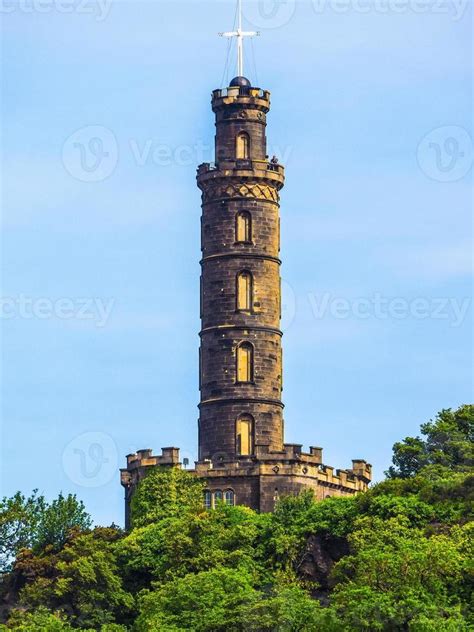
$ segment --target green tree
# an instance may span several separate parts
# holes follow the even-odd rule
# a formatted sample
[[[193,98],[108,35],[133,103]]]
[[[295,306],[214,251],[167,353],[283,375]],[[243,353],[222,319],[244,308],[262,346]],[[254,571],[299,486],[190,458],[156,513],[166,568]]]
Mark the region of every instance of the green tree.
[[[124,590],[120,573],[115,557],[114,544],[122,535],[116,528],[97,528],[89,533],[78,532],[72,534],[61,551],[56,552],[51,546],[39,554],[25,550],[19,555],[14,571],[17,575],[17,582],[24,585],[19,594],[19,604],[31,612],[40,607],[44,607],[52,611],[62,611],[67,613],[72,624],[84,627],[96,628],[103,624],[128,621],[133,611],[134,597]]]
[[[453,470],[462,471],[472,468],[474,461],[474,405],[463,405],[455,411],[446,408],[437,414],[436,419],[421,425],[421,433],[424,438],[416,437],[408,437],[394,445],[393,464],[386,473],[389,478],[407,478],[415,475],[428,465],[438,465],[447,467]]]
[[[21,610],[17,610],[13,612],[7,625],[0,625],[0,632],[7,632],[11,630],[19,632],[72,632],[78,628],[72,626],[63,612],[53,612],[43,607],[40,607],[32,612]],[[105,624],[97,628],[101,632],[127,632],[127,627],[116,624]],[[81,627],[82,632],[97,632],[93,628],[88,629]]]
[[[131,522],[133,527],[139,527],[158,522],[162,519],[181,515],[185,513],[198,513],[203,511],[203,500],[204,482],[184,470],[173,467],[157,467],[152,469],[138,485],[131,502]]]
[[[0,537],[5,536],[0,553],[6,570],[16,555],[16,563],[0,584],[0,591],[11,614],[3,630],[93,630],[103,632],[181,631],[310,632],[463,632],[474,628],[474,521],[474,469],[472,465],[472,405],[454,411],[442,410],[435,420],[423,425],[421,436],[396,444],[390,477],[362,494],[316,501],[312,493],[283,497],[272,514],[259,514],[243,506],[230,507],[220,502],[212,512],[202,507],[203,482],[179,468],[155,468],[139,485],[132,502],[132,530],[126,534],[115,528],[89,530],[90,520],[74,496],[61,496],[50,504],[35,492],[29,499],[19,494],[0,503]]]
[[[23,548],[31,547],[34,542],[40,520],[45,508],[45,500],[43,496],[39,496],[36,489],[28,499],[18,491],[11,499],[4,497],[0,502],[0,573],[10,570],[18,551]]]
[[[20,550],[24,548],[31,548],[37,550],[49,545],[58,550],[63,546],[70,530],[76,528],[85,530],[91,527],[91,520],[82,502],[77,500],[76,496],[70,494],[66,497],[61,494],[49,504],[36,490],[27,498],[19,492],[10,498],[3,498],[0,502],[0,572],[6,572],[11,569],[13,561]]]
[[[0,631],[5,632],[12,630],[19,632],[73,632],[74,628],[69,623],[64,613],[57,612],[53,612],[43,607],[41,607],[32,612],[17,610],[13,611],[8,624],[4,626],[0,625]]]
[[[474,472],[466,471],[454,471],[447,467],[439,465],[429,465],[422,468],[418,474],[408,478],[391,478],[377,484],[366,493],[358,496],[358,500],[361,512],[375,515],[376,505],[371,509],[372,505],[379,496],[383,500],[379,501],[384,505],[398,503],[401,498],[405,506],[399,505],[398,511],[408,516],[410,512],[419,524],[424,514],[424,521],[432,513],[431,520],[435,522],[451,524],[461,521],[472,520],[474,516]]]
[[[349,537],[351,554],[343,558],[335,567],[334,576],[337,583],[332,596],[333,607],[347,626],[354,630],[389,631],[420,629],[421,622],[430,622],[434,626],[448,625],[457,630],[468,630],[468,624],[462,613],[468,605],[463,602],[462,595],[466,580],[468,562],[463,552],[472,530],[467,528],[452,537],[450,533],[427,537],[423,530],[411,527],[407,518],[403,517],[385,519],[368,517],[357,520],[355,532]]]
[[[343,623],[337,616],[334,610],[322,607],[318,601],[312,598],[307,592],[297,585],[281,585],[273,588],[268,595],[264,593],[258,593],[249,602],[240,608],[242,630],[246,632],[314,632],[341,632],[343,628]]]
[[[218,568],[195,574],[190,574],[159,587],[153,592],[146,592],[141,599],[139,616],[133,628],[134,632],[142,632],[152,630],[165,630],[170,631],[193,630],[197,632],[241,631],[246,632],[316,632],[323,630],[327,632],[341,632],[341,623],[334,611],[324,608],[298,585],[281,584],[267,590],[256,590],[252,578],[245,569]]]
[[[244,567],[256,577],[263,574],[262,564],[259,560],[259,544],[264,525],[268,520],[268,516],[260,515],[245,507],[232,507],[222,504],[213,511],[201,511],[197,513],[184,513],[180,516],[165,518],[156,523],[134,529],[124,539],[117,543],[116,552],[122,572],[130,589],[136,591],[150,586],[153,580],[168,581],[187,574],[210,570],[216,567]]]
[[[421,527],[426,526],[429,522],[435,518],[435,511],[434,507],[423,501],[416,495],[396,495],[373,493],[370,492],[363,495],[358,498],[359,512],[372,516],[388,520],[389,518],[406,517],[412,527]]]
[[[33,548],[40,549],[49,545],[56,550],[61,549],[66,542],[69,534],[73,529],[85,531],[91,528],[92,521],[82,501],[78,501],[75,495],[64,496],[61,492],[56,500],[55,498],[50,504],[46,504],[40,520],[38,524]]]
[[[260,539],[259,554],[268,566],[268,572],[283,572],[289,580],[297,572],[301,575],[302,562],[307,558],[309,538],[318,546],[328,565],[332,565],[335,556],[340,557],[338,551],[344,552],[347,548],[346,535],[351,532],[358,513],[357,499],[353,497],[343,498],[332,497],[322,501],[315,501],[313,492],[305,492],[297,496],[288,496],[281,499],[277,505],[274,513],[269,515],[264,533]],[[318,576],[317,581],[322,579]]]
[[[140,613],[133,628],[137,632],[147,632],[151,630],[185,630],[217,632],[227,632],[243,629],[240,608],[254,598],[256,593],[252,581],[252,577],[243,569],[216,568],[211,570],[178,578],[159,587],[155,591],[145,594],[140,600]]]

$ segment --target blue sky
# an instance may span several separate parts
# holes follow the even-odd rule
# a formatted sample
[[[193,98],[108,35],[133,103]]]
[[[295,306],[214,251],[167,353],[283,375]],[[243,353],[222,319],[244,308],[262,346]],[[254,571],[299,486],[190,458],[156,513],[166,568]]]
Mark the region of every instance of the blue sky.
[[[215,33],[232,28],[234,2],[88,2],[4,1],[2,5],[2,287],[3,305],[1,494],[38,488],[51,498],[61,490],[79,494],[98,523],[123,522],[123,497],[117,471],[126,454],[140,448],[177,445],[192,462],[197,448],[200,196],[195,184],[196,163],[212,159],[213,124],[209,92],[221,86],[227,46]],[[245,60],[253,83],[273,92],[268,132],[270,147],[286,164],[287,185],[282,193],[282,273],[285,283],[284,389],[286,441],[323,446],[325,463],[348,468],[351,458],[367,458],[379,479],[390,462],[392,443],[411,433],[441,409],[472,401],[472,127],[471,66],[472,13],[471,2],[423,3],[419,0],[338,0],[273,3],[246,2],[246,26],[261,30]],[[104,158],[98,171],[93,164],[96,157]],[[91,152],[80,162],[81,147]]]

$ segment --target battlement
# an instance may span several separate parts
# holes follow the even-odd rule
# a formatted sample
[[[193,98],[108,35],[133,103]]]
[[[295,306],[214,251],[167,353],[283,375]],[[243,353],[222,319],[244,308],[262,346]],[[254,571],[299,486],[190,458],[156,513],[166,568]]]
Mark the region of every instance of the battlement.
[[[352,470],[356,476],[369,482],[372,480],[372,465],[361,459],[357,459],[352,461],[353,465]]]
[[[214,461],[210,459],[196,463],[195,475],[206,480],[211,494],[215,490],[232,490],[238,503],[257,508],[261,511],[273,511],[277,499],[287,495],[296,495],[305,490],[313,490],[316,500],[322,500],[330,496],[349,496],[366,491],[371,479],[371,466],[364,461],[354,459],[352,468],[344,469],[337,469],[322,462],[322,448],[312,446],[309,453],[304,453],[300,444],[285,444],[283,451],[269,451],[267,446],[258,446],[256,455],[228,460],[219,459]]]
[[[236,471],[240,472],[258,469],[265,465],[278,468],[278,472],[289,474],[301,471],[328,483],[356,489],[362,488],[354,484],[357,478],[366,485],[372,480],[372,466],[363,460],[357,459],[352,461],[352,467],[347,469],[337,469],[332,466],[323,463],[323,448],[311,446],[308,453],[302,451],[302,444],[284,444],[284,449],[280,451],[271,451],[267,445],[259,445],[255,447],[255,454],[252,456],[227,459],[221,455],[217,460],[209,459],[196,463],[196,473],[206,476],[208,472],[223,472]]]
[[[366,491],[372,477],[372,466],[362,459],[353,459],[351,469],[336,469],[332,466],[323,463],[323,451],[321,447],[310,446],[309,452],[303,452],[301,444],[284,444],[283,450],[276,451],[270,450],[268,445],[259,445],[255,447],[255,454],[244,457],[227,457],[221,453],[214,459],[206,459],[195,463],[195,469],[188,470],[191,474],[206,480],[209,489],[229,489],[233,490],[239,503],[264,511],[273,511],[276,498],[300,493],[306,489],[313,489],[316,499],[321,500],[330,496],[346,496]],[[161,455],[153,455],[151,449],[143,449],[127,456],[127,467],[121,470],[121,483],[125,488],[127,507],[127,524],[129,524],[129,511],[131,498],[140,480],[145,476],[148,469],[158,466],[181,467],[178,447],[167,447],[161,449]],[[253,496],[259,488],[259,500]],[[278,489],[277,497],[272,493]]]
[[[214,112],[226,107],[234,105],[257,109],[263,112],[267,112],[270,108],[270,92],[262,89],[248,86],[237,86],[221,89],[217,89],[212,92],[212,108]]]
[[[324,463],[323,460],[323,448],[315,446],[309,446],[309,452],[303,452],[302,448],[302,444],[284,444],[282,451],[270,450],[269,446],[265,444],[260,444],[255,446],[254,454],[246,457],[240,457],[237,459],[227,457],[220,452],[217,459],[207,459],[196,464],[196,471],[223,469],[231,467],[234,462],[238,468],[246,467],[250,463],[262,462],[277,463],[285,463],[296,462],[310,466],[316,466],[319,471],[331,477],[335,469],[335,476],[339,476],[341,472],[347,474],[349,480],[354,477],[362,479],[369,483],[372,478],[372,465],[361,459],[356,459],[352,460],[352,467],[347,469],[337,469]]]
[[[230,159],[226,160],[224,159],[219,161],[219,163],[213,162],[200,164],[197,169],[197,177],[210,172],[221,171],[245,170],[248,171],[260,171],[264,172],[269,171],[278,174],[284,175],[284,167],[281,163],[276,163],[265,160],[258,160],[242,159],[236,160]]]
[[[126,456],[127,462],[127,467],[120,470],[121,474],[121,484],[125,487],[129,487],[134,484],[136,484],[143,474],[145,468],[157,466],[181,466],[179,452],[179,448],[173,447],[164,447],[161,455],[152,455],[152,449],[142,449]]]
[[[127,455],[127,467],[134,468],[152,465],[176,465],[180,463],[179,458],[179,448],[173,447],[166,447],[161,449],[163,454],[159,455],[152,455],[152,449],[143,449],[139,450],[135,453]]]
[[[248,197],[278,202],[278,192],[284,185],[285,174],[284,166],[278,163],[273,163],[266,160],[237,160],[229,158],[224,158],[215,163],[202,163],[197,170],[197,185],[205,194],[203,202],[229,197],[234,198],[244,198]]]
[[[270,100],[270,92],[257,87],[243,86],[232,86],[221,89],[213,90],[212,95],[213,99],[217,98],[232,97],[239,96],[246,97],[261,98],[266,100]]]

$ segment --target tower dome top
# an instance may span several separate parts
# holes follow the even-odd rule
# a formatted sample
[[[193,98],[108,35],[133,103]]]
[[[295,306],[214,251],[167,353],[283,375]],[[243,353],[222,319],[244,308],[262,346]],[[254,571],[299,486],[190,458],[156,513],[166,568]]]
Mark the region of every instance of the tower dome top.
[[[231,87],[238,87],[236,86],[243,87],[251,87],[251,83],[246,77],[242,76],[236,76],[236,77],[232,79],[229,85]]]

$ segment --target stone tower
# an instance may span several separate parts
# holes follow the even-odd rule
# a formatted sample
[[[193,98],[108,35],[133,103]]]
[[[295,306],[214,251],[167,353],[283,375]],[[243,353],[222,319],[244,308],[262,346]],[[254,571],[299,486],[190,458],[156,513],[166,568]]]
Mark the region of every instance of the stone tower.
[[[247,79],[237,76],[227,89],[213,91],[212,108],[216,117],[215,164],[202,164],[198,170],[197,183],[202,192],[201,245],[201,308],[199,454],[199,460],[233,460],[237,457],[253,455],[256,447],[265,446],[270,450],[283,450],[282,357],[280,322],[281,308],[279,242],[279,193],[284,181],[284,168],[267,160],[266,119],[270,106],[270,93],[252,87]]]
[[[202,193],[201,242],[202,247],[201,278],[200,386],[198,458],[191,473],[207,481],[203,504],[210,509],[219,501],[245,505],[259,511],[272,511],[279,498],[311,489],[318,501],[330,496],[350,495],[366,490],[371,478],[371,465],[361,459],[353,459],[351,469],[336,469],[324,463],[322,448],[310,446],[309,452],[303,452],[301,444],[284,444],[282,389],[282,352],[280,322],[281,313],[279,192],[284,184],[284,168],[275,160],[267,160],[266,119],[270,106],[270,93],[254,86],[240,74],[225,89],[212,92],[212,108],[216,118],[215,163],[198,166],[197,183]],[[125,489],[126,525],[129,526],[130,501],[141,478],[154,466],[181,467],[178,448],[168,447],[158,457],[148,448],[127,456],[127,466],[121,470],[121,482]]]

